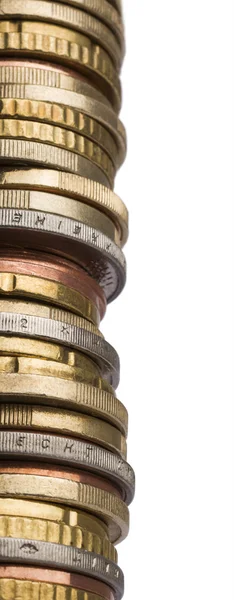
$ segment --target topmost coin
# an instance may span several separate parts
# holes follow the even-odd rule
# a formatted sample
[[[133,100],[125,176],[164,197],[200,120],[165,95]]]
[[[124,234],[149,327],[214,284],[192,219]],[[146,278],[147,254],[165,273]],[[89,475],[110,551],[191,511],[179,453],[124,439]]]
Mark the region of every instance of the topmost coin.
[[[107,0],[56,0],[60,3],[65,3],[79,8],[88,13],[94,15],[109,26],[110,29],[114,31],[118,38],[122,46],[124,43],[124,27],[121,15],[121,4],[120,0],[111,0],[110,2]],[[115,8],[118,6],[118,9]],[[24,7],[25,9],[25,2]]]

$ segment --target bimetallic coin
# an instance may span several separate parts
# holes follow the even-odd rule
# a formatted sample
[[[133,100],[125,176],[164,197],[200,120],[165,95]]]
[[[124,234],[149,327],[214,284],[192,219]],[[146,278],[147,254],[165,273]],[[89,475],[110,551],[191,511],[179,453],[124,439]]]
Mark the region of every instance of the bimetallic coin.
[[[45,213],[38,211],[6,209],[0,209],[0,231],[2,248],[16,246],[49,252],[62,254],[66,258],[79,263],[99,284],[103,289],[108,302],[117,297],[124,287],[126,276],[126,260],[120,248],[100,232],[92,227],[85,225],[79,221],[58,216],[51,213]]]
[[[43,0],[25,0],[22,12],[22,0],[0,0],[0,9],[1,19],[21,19],[40,20],[55,24],[62,25],[80,32],[89,37],[101,46],[109,54],[118,70],[122,63],[123,56],[120,44],[110,29],[103,23],[91,15],[74,7],[69,6],[65,4],[60,4],[55,1],[47,2]]]
[[[0,21],[0,55],[5,58],[13,54],[18,56],[20,60],[24,56],[32,58],[47,60],[53,60],[57,61],[83,73],[87,76],[97,85],[108,100],[112,103],[115,110],[119,112],[121,105],[121,88],[119,80],[114,64],[106,51],[96,44],[88,37],[64,27],[36,21],[15,21]]]
[[[95,207],[107,215],[114,223],[120,237],[121,247],[126,243],[128,235],[128,212],[126,206],[116,194],[109,189],[89,179],[83,178],[79,176],[55,170],[39,169],[21,169],[19,170],[9,170],[0,172],[0,189],[5,190],[25,190],[46,192],[71,199],[77,200]],[[20,202],[18,208],[28,208],[22,199],[23,205]]]
[[[96,578],[110,586],[114,590],[115,594],[116,600],[120,600],[123,595],[124,583],[123,574],[120,568],[114,563],[97,554],[74,548],[63,545],[53,544],[45,542],[30,540],[25,540],[21,538],[0,538],[0,563],[16,563],[56,568],[82,574]]]
[[[24,337],[45,339],[49,341],[61,343],[87,354],[100,366],[101,373],[114,388],[118,387],[119,379],[119,358],[113,347],[102,338],[89,331],[64,322],[31,315],[26,313],[17,313],[9,312],[5,311],[0,313],[0,334],[5,336],[10,335],[19,335]]]
[[[5,498],[15,498],[40,501],[45,502],[50,502],[80,509],[88,512],[103,520],[107,524],[108,528],[109,539],[113,543],[118,543],[127,536],[129,527],[129,512],[126,504],[116,495],[102,489],[72,480],[68,480],[61,477],[50,477],[39,475],[3,473],[0,476],[0,497]]]
[[[0,373],[0,403],[18,403],[42,405],[70,410],[94,416],[107,422],[118,428],[125,436],[127,435],[128,415],[125,407],[114,395],[96,387],[84,383],[65,380],[53,377],[26,375],[19,373]]]
[[[95,445],[78,440],[55,436],[49,434],[5,431],[0,431],[0,459],[10,459],[39,461],[62,464],[70,467],[83,468],[91,472],[94,472],[115,482],[121,491],[123,500],[128,506],[132,501],[134,496],[135,484],[135,478],[134,473],[130,465],[116,455]],[[16,424],[24,429],[26,423],[31,423],[31,428],[34,429],[33,412],[38,407],[29,407],[9,405],[0,405],[0,427],[12,429]]]

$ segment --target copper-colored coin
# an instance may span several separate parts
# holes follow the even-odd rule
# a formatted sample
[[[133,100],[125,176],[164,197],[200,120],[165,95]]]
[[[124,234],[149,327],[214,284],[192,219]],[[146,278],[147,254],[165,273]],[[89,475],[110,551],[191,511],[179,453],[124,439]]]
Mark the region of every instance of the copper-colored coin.
[[[31,581],[37,581],[55,584],[59,585],[63,585],[88,592],[100,595],[105,600],[115,600],[113,591],[104,583],[100,582],[96,579],[66,572],[47,569],[43,569],[35,567],[26,567],[6,565],[7,566],[0,566],[0,579],[7,578]]]
[[[28,274],[59,282],[66,286],[74,289],[87,298],[95,305],[100,315],[101,320],[106,312],[106,300],[102,289],[93,278],[90,277],[82,268],[67,260],[54,255],[49,255],[42,252],[39,253],[30,251],[25,251],[21,250],[19,259],[19,251],[12,249],[2,249],[0,252],[0,272],[16,272],[22,274]]]
[[[52,465],[33,463],[25,463],[23,464],[19,462],[9,461],[5,461],[0,463],[0,473],[6,473],[38,475],[51,478],[58,477],[62,479],[66,479],[95,487],[111,493],[121,498],[121,494],[118,488],[113,484],[103,478],[84,471],[75,471],[69,468]]]

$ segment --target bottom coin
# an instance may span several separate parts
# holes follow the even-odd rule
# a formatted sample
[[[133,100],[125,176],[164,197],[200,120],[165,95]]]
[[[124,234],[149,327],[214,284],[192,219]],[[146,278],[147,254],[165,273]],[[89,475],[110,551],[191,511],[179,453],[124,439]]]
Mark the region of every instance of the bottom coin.
[[[114,595],[111,589],[105,584],[87,577],[66,573],[62,571],[57,571],[45,569],[15,566],[0,566],[0,596],[1,600],[28,600],[114,600]]]
[[[5,537],[0,539],[0,563],[11,564],[31,565],[37,567],[43,567],[42,572],[48,567],[58,571],[63,570],[67,570],[67,577],[68,585],[82,589],[84,589],[85,580],[90,578],[90,583],[93,587],[93,593],[98,592],[98,587],[99,583],[114,591],[114,595],[117,600],[122,598],[124,590],[124,581],[123,574],[120,568],[114,563],[97,554],[79,549],[53,543],[41,542],[19,538],[12,539]],[[50,581],[52,584],[53,580],[50,576]],[[71,572],[76,573],[75,577]],[[59,583],[56,578],[55,583]]]

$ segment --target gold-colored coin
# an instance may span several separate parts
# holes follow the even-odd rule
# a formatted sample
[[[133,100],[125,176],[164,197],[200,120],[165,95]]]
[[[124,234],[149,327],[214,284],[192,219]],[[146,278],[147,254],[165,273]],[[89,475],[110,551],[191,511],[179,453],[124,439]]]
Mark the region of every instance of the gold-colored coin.
[[[94,43],[86,36],[66,28],[37,21],[0,21],[0,54],[6,56],[13,53],[19,56],[28,56],[37,58],[41,57],[56,60],[61,64],[66,64],[79,71],[84,73],[98,85],[100,89],[106,96],[117,112],[121,109],[121,89],[119,79],[116,70],[112,61],[108,54],[101,47]]]
[[[44,358],[36,358],[29,356],[23,356],[25,348],[23,347],[21,353],[17,357],[15,347],[8,349],[10,350],[6,350],[7,356],[2,355],[2,351],[0,351],[0,373],[19,373],[22,375],[39,375],[47,377],[54,377],[58,379],[62,379],[79,383],[83,383],[104,391],[110,394],[113,394],[113,389],[111,386],[105,379],[101,378],[95,364],[91,362],[86,361],[82,354],[78,353],[76,357],[76,365],[70,365]],[[1,349],[4,345],[5,337],[1,346]],[[19,346],[18,341],[17,339],[17,346]]]
[[[98,313],[94,304],[87,298],[75,290],[57,282],[32,275],[25,275],[14,273],[0,272],[0,296],[9,297],[13,296],[20,297],[31,297],[34,299],[57,305],[67,310],[74,312],[85,319],[86,319],[96,326],[98,325],[99,319]]]
[[[99,123],[90,117],[79,111],[74,108],[52,103],[33,100],[34,101],[14,98],[1,98],[0,118],[28,119],[39,122],[55,126],[60,126],[74,132],[88,138],[108,155],[112,162],[116,167],[120,166],[118,147],[112,135]],[[5,92],[6,93],[6,87],[4,84]]]
[[[0,373],[20,373],[23,375],[34,375],[54,377],[76,382],[82,382],[91,385],[97,384],[96,387],[99,387],[99,377],[94,375],[93,370],[82,367],[76,367],[49,360],[35,358],[7,356],[0,356]],[[104,380],[102,380],[104,390],[111,393],[112,387]]]
[[[0,355],[8,356],[8,355],[20,357],[21,356],[26,356],[55,361],[70,366],[86,369],[93,372],[94,375],[99,375],[99,369],[95,362],[86,355],[76,351],[72,351],[59,344],[13,336],[9,337],[0,336]]]
[[[56,106],[56,110],[61,110],[63,106],[77,111],[87,115],[105,127],[114,138],[118,147],[118,165],[121,165],[126,155],[126,132],[122,123],[110,106],[105,105],[98,99],[91,97],[87,94],[82,93],[78,90],[63,89],[55,87],[55,85],[44,85],[44,77],[36,78],[37,83],[31,83],[34,79],[30,71],[28,78],[27,77],[29,67],[24,67],[21,65],[13,68],[0,67],[0,84],[1,100],[5,99],[19,99],[34,102],[50,103]],[[37,69],[38,75],[44,74],[43,70]],[[14,82],[4,83],[7,78],[12,79]],[[32,107],[28,103],[28,112],[32,111]]]
[[[25,517],[32,519],[44,519],[53,523],[61,525],[64,524],[70,528],[68,529],[76,529],[76,528],[88,531],[97,536],[103,540],[108,540],[108,529],[106,524],[101,520],[81,510],[76,510],[52,504],[19,499],[7,498],[9,499],[0,498],[0,513],[2,516]]]
[[[19,208],[52,213],[76,220],[83,223],[88,226],[93,227],[108,237],[119,246],[121,245],[118,230],[116,229],[114,221],[109,219],[104,213],[84,203],[77,200],[54,194],[32,190],[21,190],[5,189],[0,191],[0,208],[15,208],[18,212]]]
[[[93,162],[97,167],[103,171],[109,182],[110,186],[113,186],[115,170],[112,162],[106,153],[97,145],[83,136],[63,128],[35,121],[31,121],[11,119],[0,119],[0,138],[26,139],[35,142],[41,142],[73,152]]]
[[[0,336],[0,357],[1,363],[0,372],[19,373],[23,375],[27,374],[48,376],[71,381],[87,384],[115,396],[115,392],[110,384],[100,376],[98,365],[90,359],[84,354],[77,352],[73,353],[68,351],[68,354],[63,353],[63,347],[58,345],[40,341],[14,337],[6,338]]]
[[[82,509],[104,520],[108,527],[109,538],[112,543],[116,543],[122,540],[127,536],[129,527],[129,512],[127,506],[118,496],[99,488],[72,480],[56,477],[48,477],[40,475],[5,473],[0,473],[0,497],[5,498],[13,498],[37,500],[61,504]]]
[[[22,0],[0,0],[0,10],[1,18],[8,19],[24,19],[28,18],[34,20],[40,19],[49,23],[61,25],[75,30],[89,37],[106,50],[112,59],[117,69],[119,70],[123,57],[121,48],[115,36],[109,28],[99,20],[92,16],[74,7],[59,3],[55,1],[48,2],[43,0],[25,0],[22,12]]]
[[[53,522],[44,518],[42,514],[40,518],[5,515],[0,514],[0,537],[21,538],[60,544],[68,546],[72,546],[102,555],[109,560],[117,563],[117,553],[114,547],[108,540],[105,535],[100,537],[95,533],[80,527],[71,527],[63,522],[59,523]]]
[[[17,426],[17,428],[21,428],[54,433],[71,436],[81,439],[87,440],[93,443],[100,445],[109,450],[119,454],[122,458],[126,458],[127,451],[125,438],[117,428],[110,424],[98,418],[66,410],[53,408],[45,406],[31,406],[26,418],[25,412],[18,415],[15,410],[15,419],[7,407],[3,407],[2,412],[0,407],[0,427],[4,429],[10,427]]]
[[[107,214],[108,217],[113,220],[118,231],[121,242],[121,247],[126,243],[128,235],[128,212],[126,206],[116,194],[109,189],[91,180],[72,174],[54,170],[40,169],[23,169],[19,170],[1,170],[0,175],[0,188],[18,190],[18,189],[31,190],[37,190],[62,195],[66,197],[73,198],[94,206]],[[25,205],[22,207],[20,203],[18,208],[30,208]]]
[[[80,382],[75,382],[61,379],[54,377],[27,375],[16,373],[0,373],[0,403],[6,403],[8,402],[47,405],[51,407],[60,407],[67,410],[78,411],[83,414],[94,415],[105,422],[110,423],[126,436],[127,435],[128,415],[125,407],[114,395],[102,389]],[[119,440],[120,445],[121,447],[121,440]]]
[[[38,581],[22,580],[14,578],[4,578],[0,578],[0,596],[1,600],[104,600],[103,596],[89,592],[80,590],[75,588],[53,583],[42,582]]]
[[[16,314],[24,314],[53,320],[68,324],[83,329],[96,335],[103,339],[105,338],[98,328],[87,320],[71,312],[65,311],[59,308],[44,304],[40,304],[32,301],[7,298],[7,299],[0,298],[0,312],[10,312]]]

